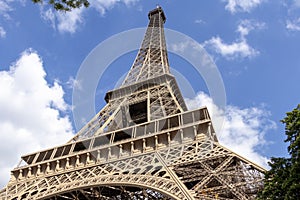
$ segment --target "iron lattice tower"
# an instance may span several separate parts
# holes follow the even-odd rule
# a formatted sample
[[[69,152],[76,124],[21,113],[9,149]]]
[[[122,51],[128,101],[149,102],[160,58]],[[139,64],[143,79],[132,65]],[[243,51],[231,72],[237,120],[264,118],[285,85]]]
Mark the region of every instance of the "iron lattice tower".
[[[21,157],[26,164],[12,170],[10,180],[6,187],[0,191],[0,199],[87,199],[199,199],[254,199],[257,193],[263,186],[263,175],[264,169],[219,144],[211,122],[207,108],[203,107],[192,111],[188,111],[175,79],[170,73],[163,26],[166,18],[162,9],[158,7],[148,13],[150,21],[141,47],[133,64],[121,87],[108,92],[105,98],[107,105],[66,144],[27,155]]]

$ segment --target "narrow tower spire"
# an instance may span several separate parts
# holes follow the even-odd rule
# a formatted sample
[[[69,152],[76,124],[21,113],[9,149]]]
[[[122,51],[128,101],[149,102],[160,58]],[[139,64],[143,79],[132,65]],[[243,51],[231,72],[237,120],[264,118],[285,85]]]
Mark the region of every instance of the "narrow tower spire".
[[[164,24],[166,20],[165,14],[160,6],[156,6],[158,7],[148,13],[149,23],[143,41],[136,58],[133,64],[122,85],[128,85],[151,78],[164,74],[170,73],[169,65],[164,32]]]

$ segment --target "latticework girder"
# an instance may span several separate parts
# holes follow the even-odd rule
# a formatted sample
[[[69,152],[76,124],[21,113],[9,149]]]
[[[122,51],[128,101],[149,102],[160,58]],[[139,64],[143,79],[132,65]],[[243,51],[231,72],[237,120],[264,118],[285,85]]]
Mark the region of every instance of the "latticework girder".
[[[262,187],[261,182],[263,178],[262,173],[263,169],[246,160],[202,135],[201,137],[191,138],[186,138],[180,145],[174,141],[170,146],[155,150],[145,149],[143,153],[135,149],[136,153],[119,157],[113,157],[107,160],[92,160],[83,159],[75,165],[69,168],[64,164],[59,170],[55,170],[51,172],[42,171],[41,174],[37,174],[25,177],[20,177],[10,183],[7,188],[8,199],[15,198],[20,199],[24,198],[31,199],[46,199],[55,197],[63,194],[68,197],[72,194],[87,190],[86,188],[100,188],[109,186],[113,187],[136,188],[131,195],[143,194],[140,191],[148,190],[166,197],[174,199],[207,199],[218,196],[221,199],[254,199],[256,193]]]
[[[85,125],[73,139],[74,141],[102,134],[108,131],[124,128],[137,124],[161,118],[185,111],[186,107],[181,94],[175,94],[178,90],[177,84],[173,76],[169,75],[162,75],[148,81],[142,82],[132,88],[123,88],[112,91],[107,95],[108,104],[86,125]]]
[[[185,199],[189,200],[198,199],[227,199],[255,199],[257,193],[263,186],[263,175],[264,169],[219,144],[207,108],[200,108],[192,111],[188,111],[175,79],[169,72],[169,67],[163,29],[163,25],[166,18],[161,8],[159,7],[149,13],[150,22],[138,54],[130,70],[121,87],[108,92],[105,98],[107,105],[68,142],[64,145],[22,156],[23,164],[12,170],[10,180],[6,187],[0,191],[0,199],[8,200],[29,199],[65,200],[70,199],[76,200],[105,199],[141,199],[145,200],[156,199]]]
[[[161,8],[157,8],[149,13],[149,23],[142,44],[135,60],[132,66],[123,83],[123,87],[124,86],[136,83],[145,80],[156,77],[162,74],[166,74],[170,73],[167,52],[166,44],[164,34],[164,24],[166,19],[163,11]]]

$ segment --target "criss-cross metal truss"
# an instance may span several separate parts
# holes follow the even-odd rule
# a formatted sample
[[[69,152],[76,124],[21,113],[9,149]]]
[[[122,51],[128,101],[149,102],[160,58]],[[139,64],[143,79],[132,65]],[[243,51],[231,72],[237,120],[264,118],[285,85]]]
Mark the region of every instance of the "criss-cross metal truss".
[[[59,146],[30,154],[21,157],[24,165],[20,165],[11,171],[11,178],[7,186],[0,191],[0,199],[45,199],[54,200],[81,199],[85,200],[96,199],[186,199],[190,200],[199,199],[255,199],[257,193],[263,186],[263,175],[264,169],[219,144],[207,108],[203,107],[192,111],[188,111],[175,79],[169,72],[169,67],[163,29],[163,25],[166,19],[163,10],[159,7],[149,12],[149,25],[139,52],[125,80],[120,88],[110,91],[106,95],[107,105],[65,145]]]
[[[165,39],[164,34],[164,24],[166,20],[164,13],[160,7],[148,13],[149,21],[145,36],[136,58],[128,74],[123,82],[123,86],[135,83],[141,81],[156,77],[162,74],[170,74],[170,69],[168,61],[167,51]]]

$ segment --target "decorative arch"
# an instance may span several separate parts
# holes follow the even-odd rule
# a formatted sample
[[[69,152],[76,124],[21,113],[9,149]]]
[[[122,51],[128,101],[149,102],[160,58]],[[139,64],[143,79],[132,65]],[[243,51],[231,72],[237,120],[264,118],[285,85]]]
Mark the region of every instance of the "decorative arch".
[[[40,185],[44,185],[44,187],[36,187],[36,191],[31,188],[30,190],[35,192],[27,193],[23,194],[20,198],[37,199],[45,199],[49,200],[59,196],[62,197],[57,199],[63,199],[62,196],[67,195],[73,193],[80,192],[88,194],[88,192],[92,193],[96,188],[106,188],[108,187],[112,189],[125,188],[130,189],[135,188],[140,191],[144,190],[153,191],[153,194],[161,195],[167,199],[187,199],[175,182],[170,179],[160,177],[156,177],[148,175],[126,175],[122,174],[120,175],[104,175],[96,177],[92,179],[88,178],[83,178],[79,180],[74,180],[74,181],[66,179],[59,184],[51,184],[48,180],[44,179],[43,182],[49,184],[38,184]]]

